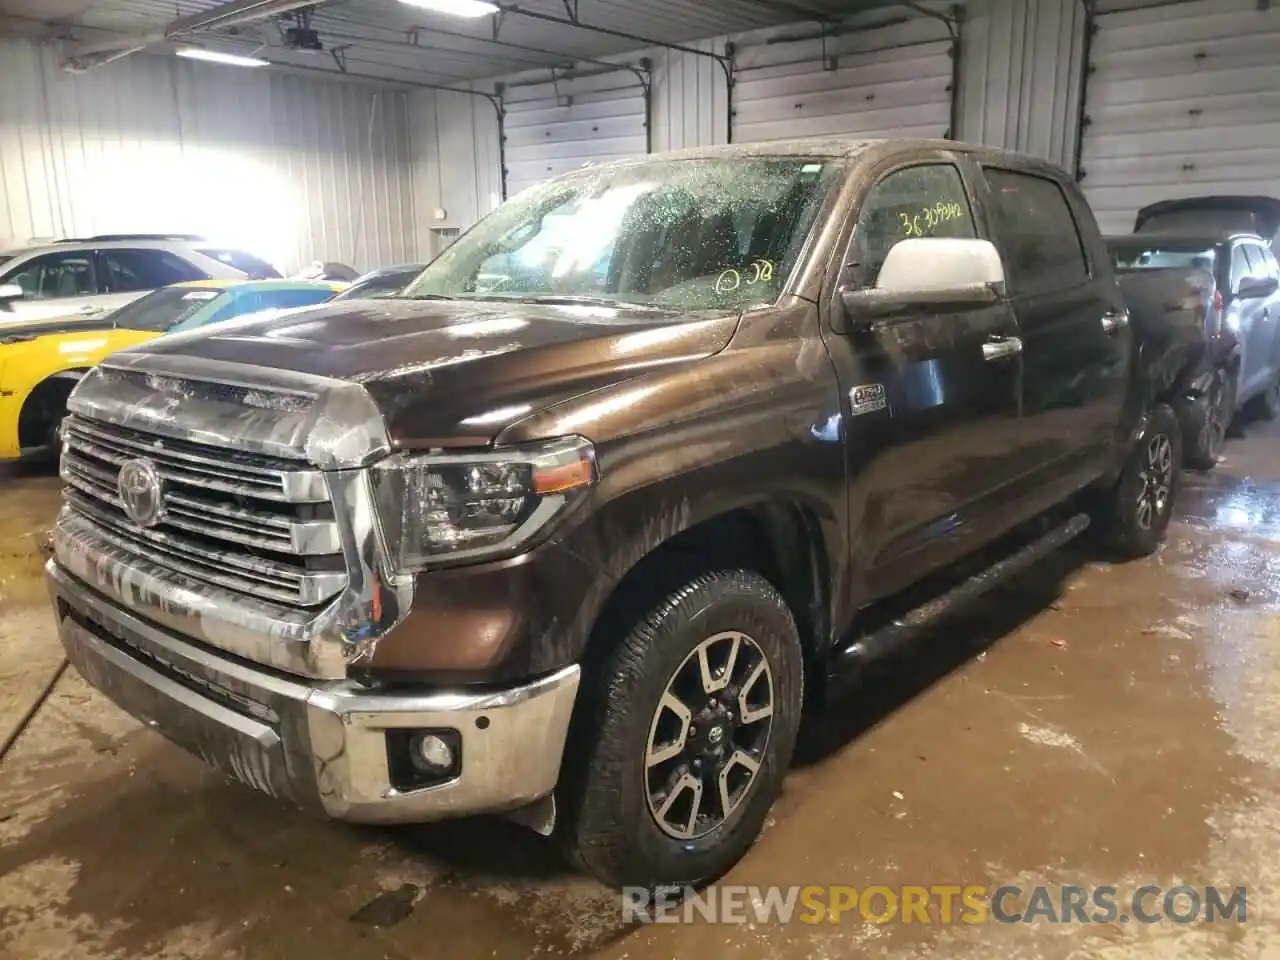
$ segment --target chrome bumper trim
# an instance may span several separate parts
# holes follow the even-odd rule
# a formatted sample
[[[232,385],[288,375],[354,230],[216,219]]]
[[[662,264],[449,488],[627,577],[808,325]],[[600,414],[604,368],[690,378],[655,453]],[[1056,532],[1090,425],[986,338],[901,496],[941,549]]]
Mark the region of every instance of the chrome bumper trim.
[[[307,681],[279,676],[187,641],[121,607],[79,580],[77,575],[52,558],[46,566],[47,583],[58,615],[60,636],[71,662],[88,682],[125,710],[214,766],[253,788],[320,810],[333,817],[356,822],[401,823],[516,809],[550,794],[557,781],[580,674],[576,664],[517,688],[478,692],[462,690],[380,694],[345,681]],[[458,777],[432,787],[402,792],[391,786],[385,732],[396,728],[444,728],[457,730],[462,744],[462,767]]]
[[[391,450],[379,409],[362,387],[345,381],[238,363],[194,358],[178,354],[138,352],[113,356],[84,377],[68,402],[68,410],[84,423],[99,421],[129,430],[309,465],[298,473],[285,473],[285,498],[320,496],[315,484],[324,484],[333,509],[347,586],[325,606],[290,606],[195,580],[104,542],[92,524],[64,510],[54,535],[58,561],[95,588],[173,631],[273,668],[314,678],[345,679],[350,667],[371,662],[378,640],[403,620],[413,604],[414,576],[396,572],[386,556],[378,527],[368,465]]]
[[[399,624],[408,613],[413,601],[413,577],[388,575],[384,572],[374,516],[372,485],[367,471],[341,471],[326,475],[342,525],[347,585],[335,600],[320,608],[301,608],[224,589],[205,580],[196,580],[116,543],[87,516],[64,506],[53,528],[53,548],[59,564],[101,594],[176,633],[276,669],[312,678],[345,679],[349,666],[370,660],[377,640]]]

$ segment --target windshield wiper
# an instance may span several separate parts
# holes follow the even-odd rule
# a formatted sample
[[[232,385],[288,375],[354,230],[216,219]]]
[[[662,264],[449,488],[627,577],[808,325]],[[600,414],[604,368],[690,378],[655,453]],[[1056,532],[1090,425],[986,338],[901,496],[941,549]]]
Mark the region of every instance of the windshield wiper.
[[[424,293],[405,297],[408,299],[442,301],[451,301],[457,299],[456,297],[433,293]]]
[[[580,305],[667,312],[664,308],[649,304],[585,295],[549,295],[524,295],[511,297],[515,302],[545,305]]]

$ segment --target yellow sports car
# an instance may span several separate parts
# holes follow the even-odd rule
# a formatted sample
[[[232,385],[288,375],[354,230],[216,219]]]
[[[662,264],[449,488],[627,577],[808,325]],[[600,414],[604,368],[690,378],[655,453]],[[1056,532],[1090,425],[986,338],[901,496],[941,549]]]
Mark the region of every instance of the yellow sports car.
[[[259,280],[255,281],[206,280],[177,284],[154,291],[110,313],[91,318],[74,317],[30,322],[7,322],[4,304],[0,302],[0,460],[12,459],[56,447],[58,427],[65,414],[67,397],[81,376],[109,354],[171,332],[178,332],[254,313],[299,308],[327,301],[347,285],[322,281]]]

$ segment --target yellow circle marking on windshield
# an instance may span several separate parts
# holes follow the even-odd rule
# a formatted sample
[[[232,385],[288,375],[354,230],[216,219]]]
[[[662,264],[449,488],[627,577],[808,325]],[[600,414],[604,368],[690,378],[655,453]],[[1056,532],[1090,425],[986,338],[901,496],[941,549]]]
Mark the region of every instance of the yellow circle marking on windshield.
[[[742,281],[742,275],[735,269],[730,268],[723,271],[717,279],[715,286],[715,291],[717,295],[723,295],[738,289]]]

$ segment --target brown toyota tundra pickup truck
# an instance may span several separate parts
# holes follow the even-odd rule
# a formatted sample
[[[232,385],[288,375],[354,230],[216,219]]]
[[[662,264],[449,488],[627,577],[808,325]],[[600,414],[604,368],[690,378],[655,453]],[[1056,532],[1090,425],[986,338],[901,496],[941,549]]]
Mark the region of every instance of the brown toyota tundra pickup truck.
[[[1167,403],[1177,370],[1131,326],[1094,218],[1074,183],[1058,169],[1031,158],[948,142],[806,141],[686,152],[582,169],[515,197],[462,236],[396,299],[332,304],[280,318],[233,322],[117,354],[80,381],[62,429],[65,496],[46,573],[63,642],[75,667],[115,703],[237,780],[340,819],[390,824],[503,812],[558,840],[577,864],[614,885],[695,883],[721,874],[749,849],[783,784],[805,707],[830,707],[862,665],[1090,526],[1119,557],[1149,554],[1163,537],[1177,486],[1182,434]]]

